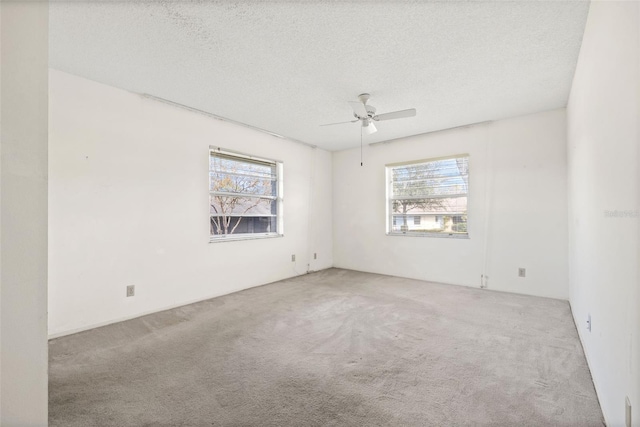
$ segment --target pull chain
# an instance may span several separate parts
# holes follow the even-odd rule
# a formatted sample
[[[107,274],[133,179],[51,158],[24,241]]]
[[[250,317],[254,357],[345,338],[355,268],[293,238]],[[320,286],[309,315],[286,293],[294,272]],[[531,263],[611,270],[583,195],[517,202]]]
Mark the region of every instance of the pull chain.
[[[362,132],[362,126],[360,126],[361,132],[359,133],[361,133],[360,137],[361,147],[360,146],[361,150],[361,168],[363,165],[363,161],[362,157],[363,157],[362,153],[363,151],[362,134],[363,130]]]

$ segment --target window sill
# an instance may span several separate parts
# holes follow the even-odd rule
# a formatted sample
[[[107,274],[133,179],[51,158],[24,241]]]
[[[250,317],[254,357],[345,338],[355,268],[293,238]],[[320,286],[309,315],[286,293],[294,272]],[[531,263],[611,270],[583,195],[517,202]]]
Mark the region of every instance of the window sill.
[[[251,240],[255,240],[275,238],[284,237],[284,234],[278,234],[272,233],[274,234],[263,234],[241,235],[234,236],[216,237],[210,237],[209,243],[217,243],[234,241]]]
[[[417,237],[428,237],[437,238],[458,239],[470,239],[468,234],[444,233],[420,233],[398,232],[387,232],[386,235],[389,236]]]

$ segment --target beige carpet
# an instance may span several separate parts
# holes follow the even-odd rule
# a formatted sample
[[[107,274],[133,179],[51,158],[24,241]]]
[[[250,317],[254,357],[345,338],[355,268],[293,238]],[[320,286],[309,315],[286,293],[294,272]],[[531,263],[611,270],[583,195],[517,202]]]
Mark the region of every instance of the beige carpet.
[[[50,341],[50,425],[55,426],[446,426],[477,425],[512,426],[603,426],[603,418],[568,306],[565,301],[509,294],[336,269],[331,269]]]

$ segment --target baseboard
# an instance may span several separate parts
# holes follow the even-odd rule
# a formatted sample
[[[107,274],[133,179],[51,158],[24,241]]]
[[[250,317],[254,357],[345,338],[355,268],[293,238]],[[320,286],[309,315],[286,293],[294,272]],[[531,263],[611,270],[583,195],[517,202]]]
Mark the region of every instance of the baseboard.
[[[384,276],[388,276],[421,281],[440,284],[465,287],[475,289],[480,289],[489,292],[496,292],[527,296],[550,299],[569,302],[569,298],[564,296],[554,296],[534,294],[522,292],[515,290],[500,288],[494,288],[490,286],[486,288],[482,288],[477,284],[468,284],[445,281],[435,279],[416,276],[392,274],[387,272],[383,272],[374,270],[366,270],[340,266],[334,264],[333,268],[360,272],[365,273],[376,274]]]
[[[582,347],[589,370],[599,404],[603,415],[604,421],[606,426],[609,426],[608,417],[602,404],[600,389],[596,380],[593,374],[591,362],[584,341],[583,337],[583,333],[578,326],[580,323],[576,318],[573,308],[571,304],[571,300],[569,300],[569,305],[572,319]]]
[[[300,273],[296,272],[296,274],[276,280],[276,281],[235,290],[229,292],[211,295],[204,297],[159,308],[142,312],[127,316],[120,317],[106,321],[87,325],[77,328],[51,334],[48,335],[48,340],[51,340],[62,337],[117,323],[143,317],[152,314],[177,308],[204,301],[211,299],[262,286],[265,286],[280,281],[312,273],[317,271],[310,271],[308,272]]]

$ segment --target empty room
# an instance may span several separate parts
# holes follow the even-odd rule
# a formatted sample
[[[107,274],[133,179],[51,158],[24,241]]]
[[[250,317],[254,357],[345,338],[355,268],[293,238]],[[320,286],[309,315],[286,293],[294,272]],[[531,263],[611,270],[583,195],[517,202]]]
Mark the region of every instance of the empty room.
[[[129,1],[15,1],[0,2],[0,426],[583,426],[640,427],[640,1]]]

